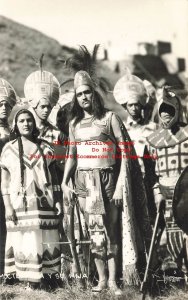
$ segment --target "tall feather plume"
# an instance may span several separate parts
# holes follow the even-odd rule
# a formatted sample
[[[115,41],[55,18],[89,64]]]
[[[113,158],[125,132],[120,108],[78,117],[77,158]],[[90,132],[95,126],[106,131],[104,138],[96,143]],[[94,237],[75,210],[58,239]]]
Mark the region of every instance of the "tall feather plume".
[[[39,60],[39,67],[41,72],[41,76],[42,78],[43,64],[43,60],[44,54],[43,52]]]
[[[111,88],[110,84],[108,80],[102,77],[98,77],[97,74],[97,56],[100,45],[96,44],[93,49],[91,53],[90,53],[85,45],[81,45],[79,46],[79,50],[75,52],[73,56],[67,59],[64,66],[74,73],[74,76],[78,71],[82,70],[85,71],[89,74],[96,86],[100,87],[104,92],[106,92]]]
[[[38,66],[40,71],[41,71],[41,76],[42,78],[43,65],[43,61],[44,53],[42,53],[39,59],[34,58],[36,57],[31,56],[31,57],[34,61],[37,66]]]

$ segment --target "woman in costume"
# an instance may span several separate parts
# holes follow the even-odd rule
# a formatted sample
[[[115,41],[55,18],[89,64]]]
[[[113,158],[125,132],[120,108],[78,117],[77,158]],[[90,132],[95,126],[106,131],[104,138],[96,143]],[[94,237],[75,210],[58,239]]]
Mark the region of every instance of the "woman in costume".
[[[2,150],[2,149],[6,142],[8,142],[9,138],[10,130],[8,122],[8,119],[12,109],[16,103],[16,93],[14,89],[9,82],[2,78],[0,78],[0,154]],[[4,274],[4,255],[5,245],[6,235],[5,216],[5,212],[4,205],[2,197],[0,192],[0,275]]]
[[[53,150],[47,142],[38,139],[38,132],[34,118],[31,112],[25,109],[18,111],[15,117],[11,134],[11,141],[6,144],[3,149],[1,158],[2,166],[2,180],[1,184],[6,216],[7,236],[5,254],[5,273],[20,280],[28,282],[31,287],[39,287],[42,278],[50,279],[60,270],[60,255],[58,226],[61,209],[60,188],[57,184],[56,167]]]

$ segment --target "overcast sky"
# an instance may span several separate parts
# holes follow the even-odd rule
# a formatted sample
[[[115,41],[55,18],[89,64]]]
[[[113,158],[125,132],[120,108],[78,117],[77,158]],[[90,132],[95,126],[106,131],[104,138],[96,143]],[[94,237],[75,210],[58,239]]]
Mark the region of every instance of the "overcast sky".
[[[111,45],[115,50],[115,54],[120,57],[120,53],[130,53],[136,51],[136,42],[140,42],[144,41],[151,42],[158,40],[171,41],[174,54],[181,57],[186,57],[188,62],[188,0],[0,0],[0,14],[36,29],[56,39],[63,44],[75,47],[80,44],[85,44],[92,47],[96,42],[105,45]]]

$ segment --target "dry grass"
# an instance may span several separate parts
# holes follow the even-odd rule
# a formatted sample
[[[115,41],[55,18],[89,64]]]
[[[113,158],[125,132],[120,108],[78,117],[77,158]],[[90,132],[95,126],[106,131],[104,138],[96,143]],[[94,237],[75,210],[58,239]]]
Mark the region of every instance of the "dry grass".
[[[142,295],[138,291],[133,288],[125,288],[123,291],[123,295],[120,297],[115,296],[111,291],[107,290],[99,294],[93,294],[90,288],[84,290],[79,287],[79,285],[66,285],[64,288],[58,289],[52,292],[48,292],[40,290],[30,290],[32,291],[25,290],[25,286],[22,284],[11,286],[6,286],[0,285],[0,300],[33,300],[37,299],[44,300],[86,300],[95,299],[110,300],[114,299],[125,300],[142,300]],[[174,288],[167,295],[153,298],[147,295],[146,300],[156,299],[157,300],[175,300],[179,299],[183,300],[188,299],[188,293],[184,291]]]
[[[61,83],[65,80],[70,76],[63,68],[63,64],[58,61],[59,58],[63,58],[65,59],[72,54],[73,50],[67,47],[64,47],[54,39],[47,36],[43,34],[38,31],[25,26],[2,16],[0,16],[0,45],[1,49],[0,66],[0,72],[14,87],[19,96],[22,97],[24,96],[23,91],[23,87],[26,77],[33,71],[39,70],[32,57],[38,59],[43,52],[45,54],[44,58],[44,62],[43,66],[45,70],[51,71],[58,79]]]
[[[31,300],[37,299],[44,300],[81,300],[100,299],[107,300],[111,300],[118,297],[116,297],[111,291],[107,290],[99,294],[93,294],[90,288],[84,290],[79,288],[78,284],[73,286],[68,285],[64,288],[59,289],[53,292],[48,292],[40,290],[33,290],[29,291],[25,290],[24,285],[20,284],[13,286],[0,286],[0,299],[3,300],[26,300],[24,299]],[[141,299],[141,295],[133,289],[128,288],[123,292],[123,296],[117,298],[118,299],[132,300],[136,300]]]

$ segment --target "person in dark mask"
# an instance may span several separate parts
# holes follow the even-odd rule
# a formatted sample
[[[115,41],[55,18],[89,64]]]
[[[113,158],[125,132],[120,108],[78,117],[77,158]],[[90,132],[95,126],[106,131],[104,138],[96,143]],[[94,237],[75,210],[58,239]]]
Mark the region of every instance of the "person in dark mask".
[[[161,127],[153,133],[147,138],[149,145],[149,151],[151,155],[155,155],[157,158],[153,165],[153,170],[151,170],[150,179],[150,183],[152,187],[154,195],[156,206],[157,207],[163,203],[164,205],[164,209],[165,229],[162,236],[161,243],[165,249],[165,261],[162,268],[167,269],[173,268],[181,269],[183,261],[186,261],[185,241],[186,236],[176,223],[173,212],[173,195],[176,184],[182,172],[188,164],[188,125],[183,123],[180,121],[181,113],[180,114],[181,109],[180,100],[176,93],[170,87],[164,87],[161,99],[158,104],[158,111]]]

